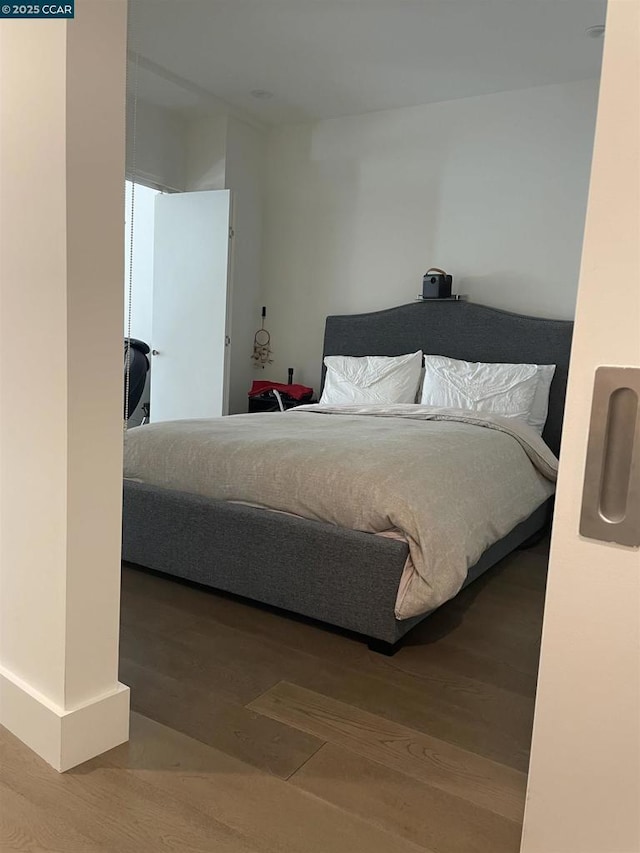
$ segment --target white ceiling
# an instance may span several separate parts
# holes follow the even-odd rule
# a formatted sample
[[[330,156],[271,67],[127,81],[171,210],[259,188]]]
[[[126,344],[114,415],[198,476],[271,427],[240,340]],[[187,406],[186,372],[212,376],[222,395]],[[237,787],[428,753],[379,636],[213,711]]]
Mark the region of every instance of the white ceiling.
[[[595,77],[599,75],[602,42],[584,35],[588,27],[604,23],[606,0],[131,0],[130,51],[139,54],[138,90],[141,97],[159,105],[189,111],[224,111],[227,107],[266,123],[286,123],[348,115]],[[256,88],[274,93],[269,100],[257,100],[249,94]]]

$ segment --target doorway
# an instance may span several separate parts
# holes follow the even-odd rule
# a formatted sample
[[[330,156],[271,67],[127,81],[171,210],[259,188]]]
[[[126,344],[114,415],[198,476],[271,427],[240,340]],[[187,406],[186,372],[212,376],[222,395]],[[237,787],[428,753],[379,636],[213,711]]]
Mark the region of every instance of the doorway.
[[[124,338],[137,340],[148,347],[150,365],[143,392],[126,422],[131,428],[145,422],[223,415],[228,408],[227,353],[230,341],[227,331],[230,316],[229,283],[231,201],[229,191],[166,193],[143,184],[126,181],[124,308]]]
[[[153,287],[155,202],[160,190],[127,180],[125,184],[125,263],[124,286],[124,339],[132,338],[142,341],[150,348],[152,339]],[[129,412],[128,426],[137,426],[149,417],[151,378],[149,370],[141,397],[133,412]]]

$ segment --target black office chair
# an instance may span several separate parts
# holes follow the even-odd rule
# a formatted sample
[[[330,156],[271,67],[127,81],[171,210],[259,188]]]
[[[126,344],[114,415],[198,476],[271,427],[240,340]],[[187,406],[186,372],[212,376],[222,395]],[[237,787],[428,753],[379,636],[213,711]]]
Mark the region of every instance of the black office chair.
[[[148,345],[142,341],[132,338],[124,341],[124,364],[125,386],[124,417],[131,417],[139,403],[145,387],[147,373],[151,367],[148,357],[150,350]],[[127,368],[129,372],[129,380],[128,387],[126,382]]]

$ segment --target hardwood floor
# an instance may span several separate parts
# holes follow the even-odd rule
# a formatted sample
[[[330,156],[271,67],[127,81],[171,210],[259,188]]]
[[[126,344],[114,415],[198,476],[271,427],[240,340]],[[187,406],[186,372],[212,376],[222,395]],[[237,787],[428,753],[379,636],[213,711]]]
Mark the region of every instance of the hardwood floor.
[[[123,568],[121,680],[131,686],[132,727],[130,743],[60,776],[10,735],[0,729],[0,851],[46,851],[50,853],[163,853],[430,853],[516,853],[519,848],[546,577],[546,543],[509,557],[421,625],[393,659],[373,654],[359,640],[226,597],[205,592],[129,568]]]

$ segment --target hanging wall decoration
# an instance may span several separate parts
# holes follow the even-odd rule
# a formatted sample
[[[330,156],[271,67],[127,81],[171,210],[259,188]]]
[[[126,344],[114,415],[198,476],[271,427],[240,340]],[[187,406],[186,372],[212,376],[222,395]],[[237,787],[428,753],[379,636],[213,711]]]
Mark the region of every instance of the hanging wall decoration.
[[[270,334],[264,327],[264,323],[266,315],[266,307],[262,307],[262,317],[261,328],[256,331],[254,338],[254,344],[252,358],[255,368],[260,367],[264,369],[265,365],[273,363],[271,345],[271,338]]]

